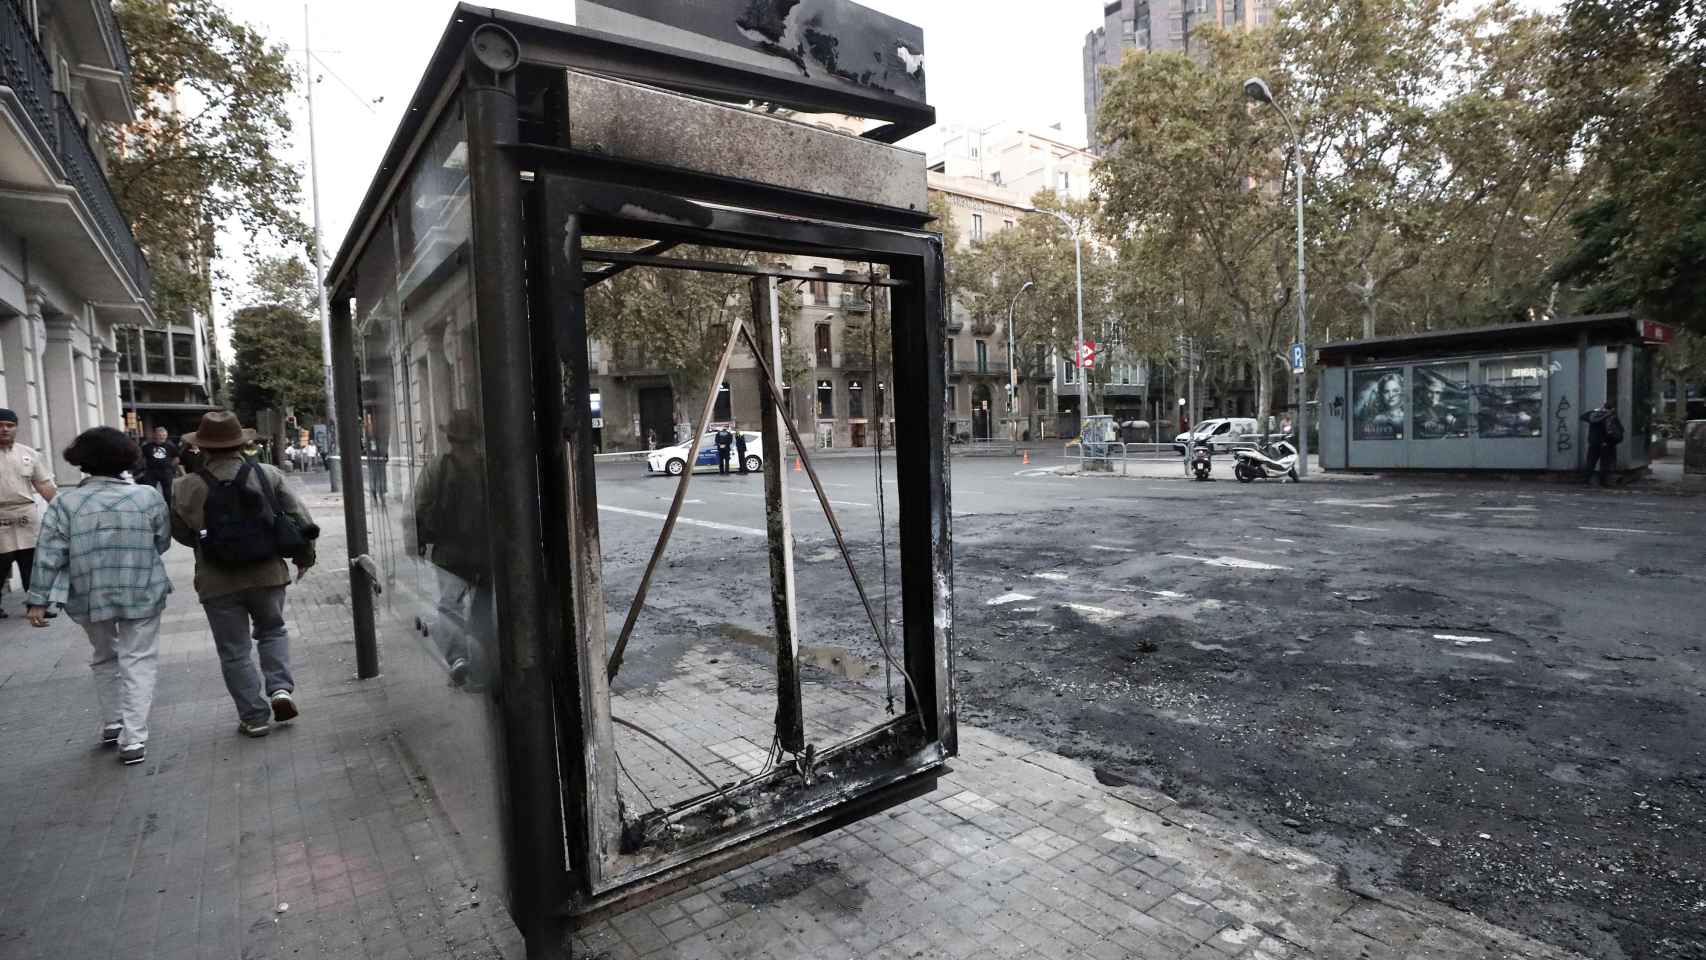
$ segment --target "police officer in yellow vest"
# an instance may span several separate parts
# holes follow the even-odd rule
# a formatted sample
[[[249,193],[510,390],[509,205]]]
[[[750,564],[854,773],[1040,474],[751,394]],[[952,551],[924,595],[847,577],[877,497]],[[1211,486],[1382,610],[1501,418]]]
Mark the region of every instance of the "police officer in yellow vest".
[[[45,500],[51,500],[58,493],[52,475],[42,456],[30,447],[16,442],[18,419],[13,410],[0,408],[0,583],[9,580],[14,563],[18,566],[21,585],[28,592],[38,535],[38,514],[34,496],[38,492]],[[0,619],[8,615],[0,608]]]

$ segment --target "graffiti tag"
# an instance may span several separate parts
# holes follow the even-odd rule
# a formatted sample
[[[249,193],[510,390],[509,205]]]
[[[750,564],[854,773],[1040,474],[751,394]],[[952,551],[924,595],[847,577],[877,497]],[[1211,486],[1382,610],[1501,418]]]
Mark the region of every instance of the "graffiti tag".
[[[1566,395],[1559,400],[1554,413],[1556,422],[1555,428],[1556,438],[1556,450],[1561,453],[1570,451],[1573,447],[1572,435],[1573,431],[1569,416],[1572,407]]]

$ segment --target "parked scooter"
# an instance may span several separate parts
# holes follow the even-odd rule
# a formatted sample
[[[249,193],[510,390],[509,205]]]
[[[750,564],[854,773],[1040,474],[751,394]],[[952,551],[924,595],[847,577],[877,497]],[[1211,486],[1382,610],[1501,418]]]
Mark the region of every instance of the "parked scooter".
[[[1187,472],[1195,481],[1212,481],[1212,445],[1205,439],[1197,442],[1187,462]]]
[[[1262,450],[1234,449],[1234,475],[1240,483],[1248,483],[1258,479],[1283,479],[1297,480],[1296,460],[1297,456],[1295,448],[1288,441],[1280,440]]]

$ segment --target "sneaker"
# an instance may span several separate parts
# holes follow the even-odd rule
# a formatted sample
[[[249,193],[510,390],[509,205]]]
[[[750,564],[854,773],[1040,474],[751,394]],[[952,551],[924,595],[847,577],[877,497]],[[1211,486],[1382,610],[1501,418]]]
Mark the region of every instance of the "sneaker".
[[[139,743],[120,748],[118,755],[119,762],[124,765],[132,765],[142,763],[145,758],[145,745]]]
[[[113,724],[109,725],[104,725],[101,729],[100,737],[102,746],[107,747],[116,746],[120,738],[123,729],[121,724]]]
[[[469,670],[467,658],[457,658],[449,664],[449,682],[453,687],[462,687],[466,682]]]
[[[294,719],[299,715],[299,711],[294,702],[291,691],[285,690],[278,690],[269,695],[274,723],[284,723]]]
[[[242,720],[239,725],[239,732],[245,736],[253,738],[259,738],[267,736],[271,730],[271,724],[265,721],[258,723],[250,723]]]

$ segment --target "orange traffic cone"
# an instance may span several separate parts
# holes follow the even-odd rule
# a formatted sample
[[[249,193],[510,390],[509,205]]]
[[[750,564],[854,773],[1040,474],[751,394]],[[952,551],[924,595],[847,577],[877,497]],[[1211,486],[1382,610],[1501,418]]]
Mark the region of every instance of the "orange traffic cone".
[[[797,455],[794,466],[794,473],[802,472],[801,458]]]
[[[1023,452],[1023,464],[1027,466],[1030,462],[1028,449]]]

